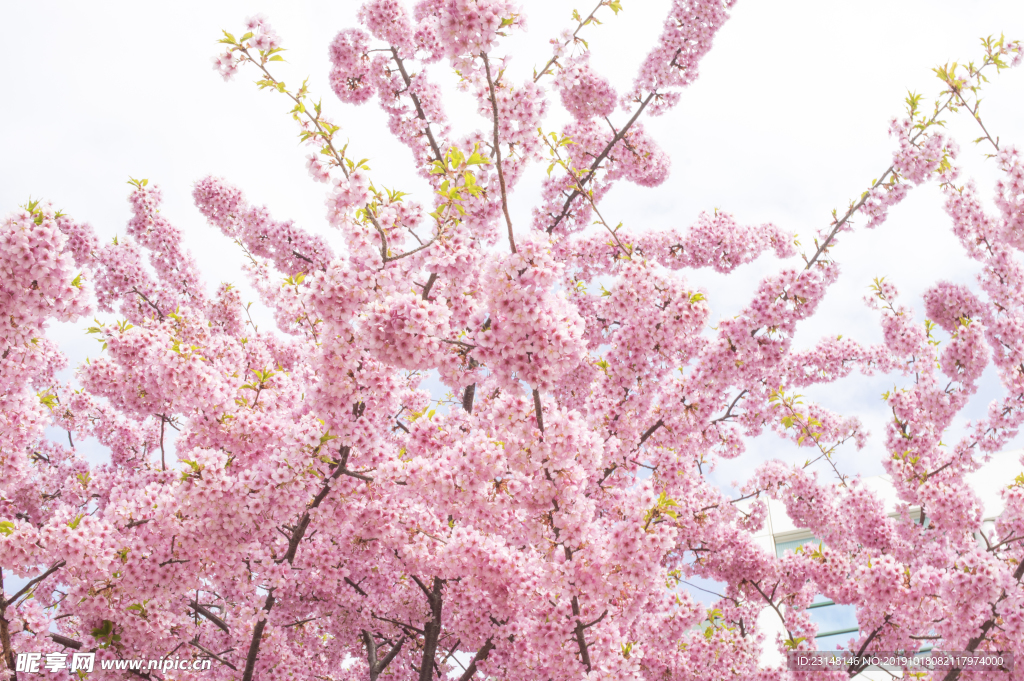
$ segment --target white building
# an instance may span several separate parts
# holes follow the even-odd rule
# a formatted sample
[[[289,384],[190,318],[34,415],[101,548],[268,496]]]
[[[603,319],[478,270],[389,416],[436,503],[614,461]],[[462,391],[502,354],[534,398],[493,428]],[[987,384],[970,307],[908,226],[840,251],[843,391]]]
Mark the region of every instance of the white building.
[[[996,454],[979,470],[966,477],[983,504],[983,527],[991,529],[994,521],[1003,511],[1002,491],[1024,470],[1020,460],[1024,450],[1015,450]],[[848,640],[858,636],[855,606],[834,604],[830,599],[819,596],[811,607],[812,618],[819,626],[816,642],[819,650],[833,650],[844,647]],[[781,502],[768,499],[768,514],[765,525],[754,537],[766,550],[780,556],[808,542],[816,541],[812,532],[794,525]],[[778,616],[770,609],[765,609],[761,614],[759,623],[767,634],[763,659],[765,663],[775,664],[785,663],[784,657],[775,649],[775,633],[785,634]],[[885,504],[892,516],[896,516],[897,497],[888,474],[863,479],[863,484],[874,492]],[[911,515],[919,518],[920,508],[911,508]]]

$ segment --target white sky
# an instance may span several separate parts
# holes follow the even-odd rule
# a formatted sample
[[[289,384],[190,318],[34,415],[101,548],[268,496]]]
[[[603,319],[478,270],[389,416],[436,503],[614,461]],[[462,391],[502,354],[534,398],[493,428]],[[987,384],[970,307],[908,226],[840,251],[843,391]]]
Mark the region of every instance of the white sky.
[[[323,185],[310,181],[284,97],[255,89],[250,71],[225,84],[210,65],[222,27],[238,35],[245,17],[259,11],[268,16],[289,50],[277,73],[291,86],[306,76],[350,141],[351,155],[370,158],[375,181],[425,197],[425,185],[408,170],[409,152],[391,140],[375,102],[357,109],[340,103],[327,87],[327,44],[338,30],[354,25],[358,2],[180,2],[162,4],[106,1],[99,3],[34,1],[0,3],[0,60],[4,92],[0,115],[0,207],[6,213],[31,197],[45,197],[77,219],[91,223],[106,240],[125,230],[129,176],[147,178],[164,189],[166,217],[184,230],[210,286],[224,280],[242,284],[241,257],[228,240],[207,225],[191,202],[191,184],[214,173],[241,187],[252,202],[266,204],[277,219],[292,218],[308,229],[328,234],[339,251],[338,235],[326,229]],[[941,88],[930,68],[948,60],[980,59],[979,37],[995,33],[1024,39],[1024,4],[1018,1],[876,0],[740,0],[702,67],[702,76],[670,114],[645,122],[674,163],[668,181],[654,190],[621,184],[602,207],[608,219],[642,230],[690,225],[700,211],[717,208],[733,212],[742,223],[771,221],[810,240],[814,232],[889,165],[894,144],[887,136],[888,120],[902,113],[907,88],[932,96]],[[868,343],[881,339],[876,318],[861,301],[873,276],[889,276],[919,310],[921,292],[941,277],[971,283],[974,271],[950,232],[936,188],[917,189],[880,230],[845,237],[834,253],[845,272],[817,319],[801,330],[798,343],[807,346],[826,333],[842,333]],[[624,92],[660,29],[669,0],[623,0],[624,12],[586,30],[594,66]],[[867,451],[843,453],[843,471],[878,474],[885,410],[879,396],[893,381],[855,377],[811,393],[829,407],[862,417],[874,434]],[[504,44],[515,56],[509,72],[521,79],[551,55],[546,41],[571,24],[571,9],[589,12],[592,1],[524,0],[529,30]],[[1024,143],[1024,68],[1003,73],[990,85],[983,109],[988,127],[1006,141]],[[735,315],[761,276],[779,265],[765,257],[728,278],[701,270],[690,278],[707,288],[715,316]],[[748,455],[722,465],[716,476],[722,484],[745,477],[754,464],[770,456],[804,459],[771,435],[759,439]],[[513,218],[519,232],[526,231],[542,167],[513,194]],[[446,105],[458,133],[484,125],[467,96],[453,92]],[[74,365],[99,348],[76,327],[56,328]],[[988,196],[994,174],[973,145],[965,142],[964,153]],[[968,119],[949,125],[965,141],[978,136]],[[449,86],[456,81],[444,68],[432,71]],[[971,407],[980,416],[990,393]],[[547,125],[556,125],[564,116],[553,112]]]

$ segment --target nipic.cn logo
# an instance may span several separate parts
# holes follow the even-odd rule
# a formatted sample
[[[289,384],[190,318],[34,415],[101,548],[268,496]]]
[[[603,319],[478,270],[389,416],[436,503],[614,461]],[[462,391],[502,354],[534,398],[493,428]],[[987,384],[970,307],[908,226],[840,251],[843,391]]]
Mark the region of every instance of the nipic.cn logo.
[[[72,653],[69,660],[68,653],[50,653],[31,652],[17,654],[15,672],[34,673],[53,673],[65,670],[72,672],[93,673],[96,664],[95,653]],[[160,671],[176,670],[193,671],[202,671],[210,669],[212,662],[208,659],[197,659],[166,658],[162,659],[103,659],[98,663],[101,670],[147,671],[151,670]]]

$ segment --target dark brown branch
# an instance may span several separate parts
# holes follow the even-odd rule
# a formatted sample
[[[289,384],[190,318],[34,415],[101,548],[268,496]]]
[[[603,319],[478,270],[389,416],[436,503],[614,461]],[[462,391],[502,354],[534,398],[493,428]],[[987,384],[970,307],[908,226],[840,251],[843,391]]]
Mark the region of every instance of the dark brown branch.
[[[164,313],[160,310],[158,306],[153,303],[148,297],[133,286],[132,291],[138,295],[151,307],[157,312],[161,321],[165,319]]]
[[[402,636],[398,643],[393,645],[390,650],[384,658],[378,659],[377,655],[378,651],[376,643],[370,633],[362,629],[362,637],[367,649],[367,656],[370,675],[370,681],[375,681],[379,676],[389,665],[399,653],[406,639],[406,636]]]
[[[466,668],[463,674],[459,677],[459,681],[469,681],[475,674],[477,670],[477,663],[486,660],[491,650],[495,647],[493,643],[493,637],[488,639],[485,643],[476,653],[470,663]]]
[[[438,276],[436,272],[430,274],[427,282],[424,287],[422,295],[422,300],[428,300],[430,292],[433,286],[437,280]]]
[[[414,91],[409,93],[414,104],[419,118],[424,121],[425,125],[424,131],[437,161],[443,161],[443,156],[430,128],[430,123],[427,119],[418,97]],[[412,81],[405,68],[403,60],[399,57],[397,49],[391,46],[391,51],[393,59],[398,67],[400,73],[407,88],[411,87]]]
[[[752,581],[744,580],[744,582],[754,587],[769,606],[775,611],[787,633],[788,639],[793,640],[793,635],[786,624],[785,619],[783,615],[771,597],[762,590],[758,584]]]
[[[267,621],[266,617],[276,602],[272,592],[267,597],[262,610],[265,614],[255,625],[246,660],[246,665],[242,677],[242,681],[252,681],[255,666],[263,634]]]
[[[596,158],[586,175],[579,180],[580,187],[593,178],[598,168],[614,147],[621,140],[636,121],[648,105],[656,96],[656,92],[651,92],[642,102],[638,109],[626,124],[613,138]],[[547,233],[551,234],[555,228],[569,213],[572,201],[581,194],[579,189],[574,189],[564,203],[561,212],[547,228]]]
[[[61,560],[52,566],[40,576],[34,578],[25,584],[25,586],[10,598],[5,600],[0,600],[0,611],[6,610],[6,608],[17,601],[20,597],[26,593],[36,584],[45,579],[58,570],[66,565],[66,561]],[[3,593],[0,593],[1,598]]]
[[[603,620],[609,614],[607,609],[602,612],[602,614],[597,619],[593,621],[588,624],[582,625],[583,629],[586,629],[594,626]]]
[[[166,417],[160,414],[161,425],[160,430],[160,443],[161,459],[161,470],[166,471],[165,449],[164,444],[164,440]]]
[[[307,262],[311,265],[315,263],[308,257],[301,254],[294,250],[290,253],[295,257]]]
[[[311,520],[310,512],[319,506],[327,496],[331,487],[331,483],[344,473],[350,451],[350,447],[341,447],[341,459],[330,477],[324,484],[319,492],[309,504],[308,508],[303,514],[292,533],[288,549],[284,557],[277,561],[292,563],[296,554],[299,544],[303,538]],[[266,623],[265,617],[258,621],[254,629],[246,661],[246,666],[242,676],[242,681],[252,681],[256,660]],[[263,610],[269,614],[275,603],[272,589],[266,599]]]
[[[874,640],[884,627],[889,624],[891,616],[887,615],[883,623],[873,630],[858,650],[856,655],[859,659],[864,654],[872,640]],[[861,662],[861,664],[852,666],[846,671],[851,678],[865,669],[867,665]]]
[[[298,546],[304,536],[310,522],[310,511],[318,507],[326,497],[330,490],[330,483],[344,473],[350,451],[350,447],[341,447],[341,459],[332,474],[312,501],[295,527],[290,540],[288,549],[283,558],[278,560],[278,563],[287,561],[291,565],[296,554]]]
[[[592,666],[589,654],[588,644],[585,638],[585,631],[586,627],[579,618],[581,613],[577,596],[573,595],[571,602],[573,614],[576,618],[575,634],[580,654],[581,661],[584,665],[588,673],[592,670]]]
[[[985,621],[981,626],[978,636],[970,639],[965,649],[966,652],[972,653],[976,651],[983,641],[985,641],[989,631],[997,625],[997,616],[995,613],[995,606],[1008,597],[1005,589],[993,605],[993,617]],[[1013,579],[1019,583],[1024,576],[1024,561],[1021,560],[1013,574]],[[956,681],[960,675],[961,669],[952,669],[944,676],[942,681]]]
[[[225,666],[237,672],[237,667],[223,658],[219,655],[207,649],[199,644],[196,639],[190,640],[189,644],[216,660]]]
[[[208,609],[197,602],[194,601],[188,604],[194,611],[201,615],[226,633],[230,633],[229,627],[223,620]]]
[[[660,419],[645,431],[641,436],[639,444],[642,445],[661,427],[665,425],[663,420]]]
[[[475,394],[476,384],[467,385],[463,395],[462,406],[467,413],[472,413],[473,405]]]
[[[357,593],[366,598],[368,594],[356,583],[346,576],[343,580],[354,589]]]
[[[377,620],[389,623],[399,627],[408,634],[409,631],[420,635],[424,635],[424,631],[409,624],[389,618],[380,616],[374,613],[371,613],[372,617]]]
[[[499,118],[494,85],[491,74],[487,52],[481,52],[488,84],[493,118],[493,152],[496,158],[496,166],[501,196],[503,213],[507,224],[508,236],[511,252],[517,254],[512,224],[509,213],[506,187],[502,165],[499,137]]]
[[[50,633],[50,638],[56,643],[70,649],[79,650],[81,649],[83,644],[76,640],[54,633]]]
[[[424,624],[424,645],[419,674],[419,681],[432,681],[433,675],[434,662],[436,655],[438,642],[441,633],[442,611],[443,599],[442,595],[443,581],[435,576],[430,591],[415,575],[411,576],[425,593],[431,610],[431,619]]]
[[[819,246],[811,258],[807,261],[805,270],[809,270],[818,260],[834,239],[838,233],[849,220],[865,203],[870,196],[870,190],[862,196],[860,200],[850,207],[844,216],[836,222],[833,228],[825,239]],[[940,113],[947,108],[953,97],[952,94],[943,105],[937,109],[935,113],[924,127],[911,137],[910,141],[911,145],[923,134],[927,128],[937,120]],[[872,184],[872,190],[884,183],[893,171],[895,166],[890,165],[877,181]]]
[[[580,20],[578,26],[571,36],[574,41],[580,30],[591,21],[598,9],[599,9],[606,4],[605,0],[601,0],[597,5],[585,19]],[[534,83],[538,82],[541,77],[548,73],[548,69],[556,62],[558,56],[552,56],[541,70],[534,76]]]
[[[712,424],[724,421],[732,417],[733,416],[732,411],[742,397],[743,398],[749,392],[745,389],[737,395],[737,396],[729,406],[724,414],[720,417],[718,417],[711,421]]]
[[[374,479],[361,473],[345,469],[345,470],[340,471],[344,474],[351,477],[370,483],[372,483]]]
[[[533,393],[533,399],[538,427],[542,434],[544,433],[544,427],[542,407],[540,394],[538,390],[534,388]]]
[[[370,675],[370,681],[375,681],[376,677],[375,669],[378,663],[377,654],[377,647],[371,635],[365,629],[360,632],[367,651],[367,658]]]
[[[312,622],[316,622],[317,620],[321,620],[331,615],[323,615],[316,618],[307,618],[304,620],[298,620],[295,622],[290,622],[286,625],[281,626],[282,629],[287,629],[290,627],[298,627],[307,623]]]

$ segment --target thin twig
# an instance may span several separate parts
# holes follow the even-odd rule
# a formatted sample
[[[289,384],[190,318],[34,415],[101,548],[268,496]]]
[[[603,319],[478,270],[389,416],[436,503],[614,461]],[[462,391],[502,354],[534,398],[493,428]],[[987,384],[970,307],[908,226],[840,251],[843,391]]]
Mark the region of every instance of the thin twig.
[[[578,184],[583,185],[593,178],[598,168],[614,147],[625,135],[656,95],[656,92],[652,92],[642,101],[640,106],[623,128],[619,130],[613,138],[595,159],[586,175],[579,180]],[[547,228],[547,233],[551,234],[555,228],[568,214],[573,200],[580,195],[579,190],[574,189],[567,198],[559,215],[554,217],[554,221]]]
[[[597,10],[605,5],[606,0],[601,0],[586,18],[580,21],[577,27],[571,37],[573,41],[576,38],[580,30],[592,20]],[[535,75],[534,80],[535,84],[542,77],[548,73],[548,69],[557,61],[557,56],[552,56],[542,70]],[[566,45],[572,41],[566,41]]]
[[[131,291],[137,294],[151,307],[156,311],[159,317],[162,322],[165,318],[164,314],[157,305],[156,305],[143,293],[136,288],[134,286]]]
[[[23,595],[33,588],[33,586],[42,581],[58,570],[66,565],[66,560],[60,560],[48,569],[43,574],[38,576],[27,582],[23,588],[16,593],[11,598],[4,600],[0,600],[0,610],[4,610],[10,605],[14,603]],[[3,594],[0,594],[1,599]]]
[[[493,152],[496,158],[496,164],[502,203],[502,208],[507,225],[510,248],[513,254],[517,253],[512,224],[509,212],[505,180],[503,171],[499,138],[499,117],[494,84],[489,66],[489,61],[486,52],[481,52],[488,84],[493,117]]]

